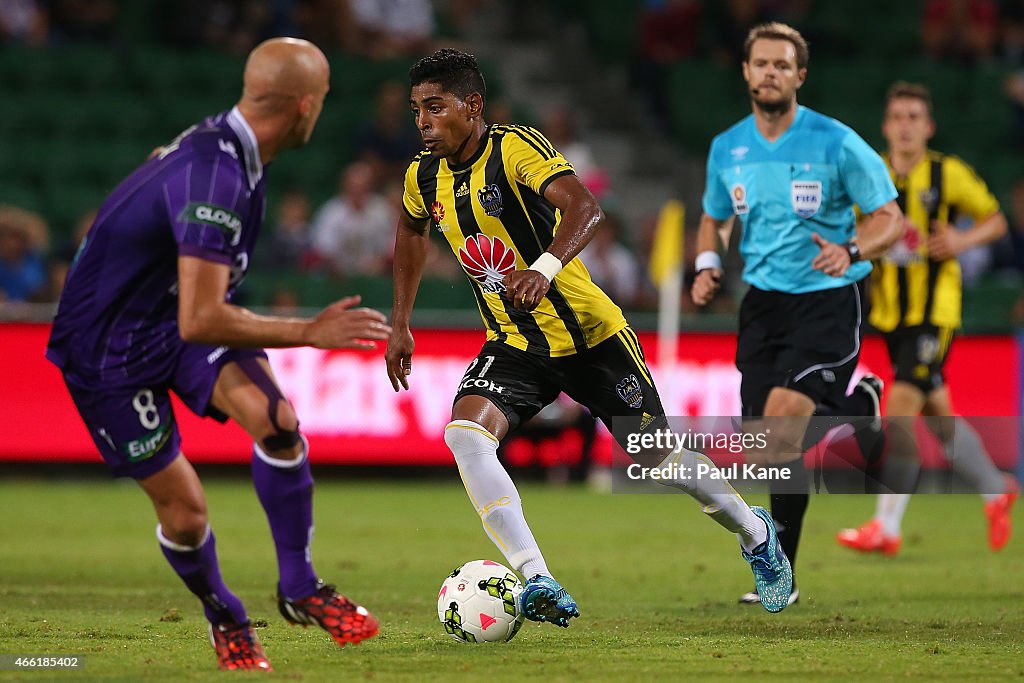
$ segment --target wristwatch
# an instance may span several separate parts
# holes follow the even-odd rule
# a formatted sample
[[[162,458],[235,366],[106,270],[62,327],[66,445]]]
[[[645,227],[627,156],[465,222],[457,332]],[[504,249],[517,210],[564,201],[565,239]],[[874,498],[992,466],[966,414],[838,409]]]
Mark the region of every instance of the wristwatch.
[[[856,243],[851,241],[851,242],[846,243],[845,248],[849,255],[850,260],[851,264],[859,261],[863,258],[862,257],[860,249]]]

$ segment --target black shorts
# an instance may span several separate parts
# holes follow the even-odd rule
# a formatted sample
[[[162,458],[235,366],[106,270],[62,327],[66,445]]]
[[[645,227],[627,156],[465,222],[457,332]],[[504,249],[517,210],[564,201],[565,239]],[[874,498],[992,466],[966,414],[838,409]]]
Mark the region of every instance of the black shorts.
[[[898,328],[884,335],[891,363],[893,367],[895,380],[909,383],[926,394],[945,385],[943,368],[951,346],[955,330],[950,327],[940,327],[932,325],[921,325]]]
[[[861,347],[862,303],[860,282],[843,287],[800,294],[766,291],[751,287],[744,298],[740,309],[736,364],[742,376],[741,396],[743,417],[762,417],[768,395],[774,387],[789,388],[805,394],[818,405],[835,406],[845,397],[847,387],[857,364]]]
[[[482,396],[494,403],[507,417],[511,431],[531,418],[563,392],[587,408],[611,430],[613,417],[637,417],[645,427],[664,424],[664,408],[645,362],[643,351],[634,332],[627,327],[594,347],[573,355],[554,358],[537,356],[514,348],[502,342],[492,341],[485,343],[477,357],[470,364],[460,383],[454,402],[468,395]]]

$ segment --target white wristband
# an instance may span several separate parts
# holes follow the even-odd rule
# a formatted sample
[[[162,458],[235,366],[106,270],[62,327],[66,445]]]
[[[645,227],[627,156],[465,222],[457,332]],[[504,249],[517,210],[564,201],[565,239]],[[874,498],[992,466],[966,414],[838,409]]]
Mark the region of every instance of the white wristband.
[[[719,254],[715,251],[709,251],[700,252],[696,258],[695,265],[695,269],[698,273],[703,270],[710,269],[722,269],[722,262]]]
[[[562,262],[555,256],[549,252],[543,252],[529,268],[539,272],[547,278],[549,282],[553,282],[556,275],[562,270],[563,266]]]

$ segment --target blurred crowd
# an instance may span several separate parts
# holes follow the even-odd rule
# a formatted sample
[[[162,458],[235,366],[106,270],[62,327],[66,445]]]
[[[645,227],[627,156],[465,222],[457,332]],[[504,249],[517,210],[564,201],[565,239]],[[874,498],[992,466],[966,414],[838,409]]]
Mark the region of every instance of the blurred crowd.
[[[640,42],[642,56],[653,63],[662,64],[697,57],[709,57],[718,62],[737,63],[742,59],[743,42],[750,27],[768,21],[780,21],[799,28],[814,48],[815,55],[842,53],[851,48],[840,41],[826,40],[812,18],[825,0],[643,0]],[[972,64],[999,60],[1014,66],[1024,65],[1024,0],[917,0],[916,5],[920,7],[919,44],[924,54],[936,60],[968,62]],[[836,3],[836,10],[848,15],[851,22],[860,20],[854,7]]]
[[[863,47],[826,34],[821,25],[812,20],[816,8],[825,5],[823,0],[644,0],[640,21],[638,51],[632,66],[633,82],[644,90],[662,121],[666,118],[667,104],[662,84],[665,72],[674,64],[691,59],[707,59],[721,65],[736,65],[742,61],[744,40],[751,26],[768,21],[780,21],[798,28],[810,44],[816,59],[856,54]],[[1018,111],[1018,144],[1024,145],[1024,0],[918,0],[920,19],[916,34],[908,39],[909,47],[935,63],[975,66],[998,64],[1021,70],[1008,81],[1006,91]],[[842,12],[855,12],[854,7],[835,2],[834,8]]]
[[[254,260],[269,271],[313,274],[335,280],[390,277],[395,222],[401,209],[403,170],[421,144],[409,120],[406,83],[390,81],[380,84],[373,113],[352,134],[352,157],[339,162],[334,196],[316,202],[306,187],[281,188],[270,200],[266,232]],[[158,14],[152,38],[171,48],[207,48],[242,56],[261,40],[274,35],[302,35],[327,48],[372,60],[412,59],[440,45],[468,41],[472,21],[499,0],[181,0],[171,3],[145,0],[141,3]],[[781,20],[806,30],[817,55],[844,48],[817,35],[807,20],[816,0],[642,0],[638,29],[638,50],[631,68],[632,85],[646,95],[656,119],[668,126],[662,77],[673,64],[692,59],[735,65],[742,59],[742,42],[750,26],[766,20]],[[609,220],[581,256],[596,282],[627,310],[654,310],[657,296],[646,269],[655,217],[631,225],[622,209],[626,200],[593,150],[579,134],[576,112],[565,106],[515,112],[508,101],[499,96],[487,104],[489,121],[535,124],[574,165],[580,178],[601,201]],[[930,60],[971,64],[998,63],[1013,69],[1004,89],[1017,126],[1010,134],[1024,152],[1024,0],[920,0],[919,50]],[[0,206],[0,310],[17,302],[53,302],[58,297],[65,272],[93,216],[88,212],[73,226],[56,226],[51,237],[46,217],[14,206]],[[126,0],[1,0],[0,5],[0,44],[43,49],[73,43],[112,44],[124,39],[126,15],[140,10]],[[1013,186],[1004,208],[1013,226],[1007,238],[990,249],[963,255],[967,286],[993,271],[1024,283],[1024,175]],[[446,243],[435,242],[429,257],[426,277],[455,281],[462,277]],[[283,309],[309,304],[287,286],[274,294],[271,304]],[[716,310],[728,310],[735,302],[722,296]],[[1024,323],[1024,310],[1020,310],[1016,322]],[[535,101],[522,106],[546,106]]]
[[[422,55],[437,38],[463,35],[475,15],[497,0],[179,0],[172,2],[113,0],[4,0],[0,5],[0,43],[19,43],[38,47],[84,41],[112,43],[122,38],[118,28],[134,3],[156,11],[157,38],[167,44],[185,47],[211,47],[243,55],[264,38],[279,35],[303,35],[325,47],[381,59]],[[736,63],[741,57],[743,40],[750,25],[777,19],[802,29],[818,53],[850,48],[832,41],[820,39],[810,17],[821,0],[637,0],[643,9],[639,29],[641,58],[654,65],[697,57],[709,57],[719,62]],[[935,59],[975,63],[998,60],[1014,66],[1024,66],[1024,0],[920,0],[920,41],[923,52]]]
[[[179,0],[173,2],[155,2],[144,0],[3,0],[0,4],[0,43],[18,43],[36,47],[77,42],[115,43],[124,37],[120,27],[141,7],[151,25],[158,26],[155,37],[168,45],[187,48],[210,47],[242,56],[265,38],[282,35],[302,35],[324,47],[380,59],[424,54],[439,33],[439,21],[443,19],[445,32],[457,35],[488,0]]]

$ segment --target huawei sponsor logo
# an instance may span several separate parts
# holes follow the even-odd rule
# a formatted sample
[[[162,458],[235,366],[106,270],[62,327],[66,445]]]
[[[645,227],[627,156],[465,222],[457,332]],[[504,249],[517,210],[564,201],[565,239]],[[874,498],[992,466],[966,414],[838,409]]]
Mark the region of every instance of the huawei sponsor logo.
[[[458,257],[465,271],[479,283],[484,291],[495,293],[504,291],[503,278],[516,270],[516,254],[499,238],[478,233],[466,238],[464,244],[458,251]]]

